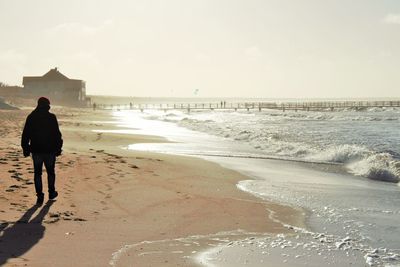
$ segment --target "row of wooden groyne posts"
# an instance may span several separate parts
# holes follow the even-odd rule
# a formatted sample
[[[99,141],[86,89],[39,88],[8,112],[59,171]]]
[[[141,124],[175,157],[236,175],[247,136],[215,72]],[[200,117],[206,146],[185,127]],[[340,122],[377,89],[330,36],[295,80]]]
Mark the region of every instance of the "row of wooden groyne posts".
[[[303,111],[330,111],[346,109],[362,110],[370,108],[400,107],[400,101],[335,101],[313,102],[259,102],[227,103],[223,101],[222,102],[206,103],[177,103],[173,104],[169,103],[163,103],[159,104],[151,103],[139,103],[119,104],[110,104],[92,103],[93,110],[94,109],[139,110],[143,112],[145,110],[185,110],[190,112],[192,110],[232,110],[236,111],[241,110],[248,110],[246,111],[255,110],[261,111],[264,109],[270,109],[286,111],[286,110]]]

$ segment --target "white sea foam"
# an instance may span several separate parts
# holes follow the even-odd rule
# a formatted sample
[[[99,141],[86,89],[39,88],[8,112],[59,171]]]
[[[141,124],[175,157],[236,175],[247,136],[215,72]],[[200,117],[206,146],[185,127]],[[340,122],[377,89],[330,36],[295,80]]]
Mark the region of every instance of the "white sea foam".
[[[341,145],[329,148],[326,150],[308,157],[311,160],[319,160],[329,162],[345,163],[348,171],[355,175],[362,176],[372,179],[390,182],[400,182],[400,161],[394,159],[392,155],[388,153],[379,153],[373,152],[366,148],[367,147],[352,145]]]
[[[365,147],[361,146],[344,144],[344,145],[333,146],[329,147],[322,151],[320,151],[309,156],[308,159],[313,160],[319,160],[328,162],[347,163],[364,159],[365,157],[370,155],[372,153]]]
[[[351,172],[356,175],[363,176],[373,179],[378,180],[390,182],[400,182],[400,162],[394,159],[390,154],[386,153],[380,153],[378,154],[373,154],[358,161],[349,164],[348,167]]]

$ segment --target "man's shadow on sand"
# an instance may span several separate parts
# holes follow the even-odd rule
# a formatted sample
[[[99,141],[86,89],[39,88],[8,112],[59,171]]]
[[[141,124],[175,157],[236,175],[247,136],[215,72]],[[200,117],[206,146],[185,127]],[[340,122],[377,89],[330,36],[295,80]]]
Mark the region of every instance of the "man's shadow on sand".
[[[25,213],[17,222],[10,226],[7,222],[0,225],[0,266],[6,263],[9,259],[18,257],[24,254],[28,251],[44,237],[45,228],[42,223],[51,206],[56,201],[48,201],[42,208],[35,218],[31,220],[30,219],[35,212],[41,207],[37,205],[35,205],[28,209]]]

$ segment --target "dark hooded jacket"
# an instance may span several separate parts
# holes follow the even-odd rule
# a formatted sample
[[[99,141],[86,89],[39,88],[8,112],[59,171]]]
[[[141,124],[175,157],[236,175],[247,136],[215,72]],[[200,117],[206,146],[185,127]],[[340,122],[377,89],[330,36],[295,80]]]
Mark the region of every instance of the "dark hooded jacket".
[[[50,106],[39,106],[29,114],[26,120],[22,135],[21,144],[25,154],[26,152],[41,153],[53,153],[60,154],[63,143],[61,132],[60,132],[56,116],[49,112]]]

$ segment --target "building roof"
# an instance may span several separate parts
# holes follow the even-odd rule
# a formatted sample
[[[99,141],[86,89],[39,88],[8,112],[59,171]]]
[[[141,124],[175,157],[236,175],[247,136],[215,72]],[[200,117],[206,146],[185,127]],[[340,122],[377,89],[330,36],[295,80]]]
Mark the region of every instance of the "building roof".
[[[41,77],[45,80],[69,80],[69,78],[64,75],[63,74],[59,72],[57,68],[54,68],[49,71],[44,75]]]
[[[53,68],[55,69],[52,69],[42,76],[24,76],[23,79],[23,84],[27,83],[25,82],[40,81],[69,81],[71,80],[60,72],[59,72],[57,68]]]

